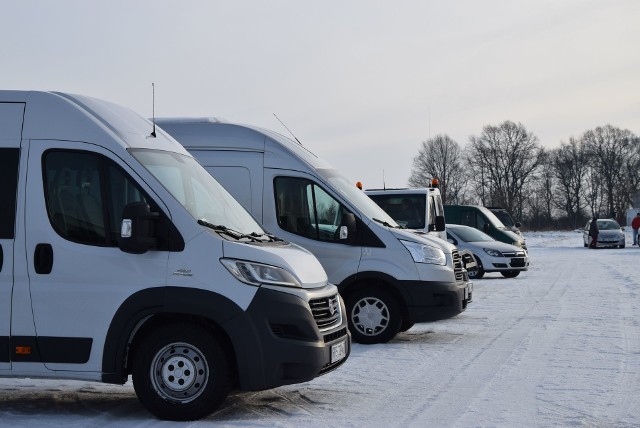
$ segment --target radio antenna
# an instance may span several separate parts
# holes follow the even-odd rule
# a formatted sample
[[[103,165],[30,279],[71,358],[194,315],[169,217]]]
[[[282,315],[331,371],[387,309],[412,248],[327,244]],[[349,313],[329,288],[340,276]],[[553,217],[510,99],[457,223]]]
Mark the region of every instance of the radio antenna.
[[[155,114],[155,85],[152,81],[152,117],[153,129],[151,133],[151,137],[156,138],[156,133]]]
[[[298,143],[298,144],[302,146],[302,144],[289,128],[285,125],[275,113],[272,114],[276,117],[276,119],[279,121]]]

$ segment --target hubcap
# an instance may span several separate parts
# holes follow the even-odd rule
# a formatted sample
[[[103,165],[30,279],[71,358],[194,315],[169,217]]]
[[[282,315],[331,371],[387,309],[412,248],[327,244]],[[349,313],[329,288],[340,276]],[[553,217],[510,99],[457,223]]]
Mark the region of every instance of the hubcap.
[[[151,378],[152,384],[157,393],[165,400],[182,403],[186,403],[195,399],[203,392],[208,380],[209,370],[206,360],[200,350],[195,346],[184,343],[174,343],[164,347],[155,355],[151,367]]]
[[[362,334],[369,336],[374,336],[380,334],[389,325],[389,310],[383,301],[374,297],[366,297],[356,302],[352,310],[351,315],[354,327]]]

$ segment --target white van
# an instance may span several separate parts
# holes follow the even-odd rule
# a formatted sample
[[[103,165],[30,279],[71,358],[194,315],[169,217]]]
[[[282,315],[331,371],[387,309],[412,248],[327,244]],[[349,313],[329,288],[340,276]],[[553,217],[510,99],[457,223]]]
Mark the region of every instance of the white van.
[[[366,189],[365,193],[396,221],[401,226],[434,236],[447,241],[444,209],[440,192],[436,186],[427,188],[401,188],[379,189]]]
[[[269,230],[310,250],[321,262],[329,277],[329,281],[337,285],[346,302],[350,330],[354,341],[365,343],[386,342],[415,323],[454,317],[465,309],[471,298],[471,286],[455,247],[445,241],[422,236],[400,229],[397,223],[360,190],[322,160],[299,144],[277,133],[263,129],[206,119],[158,119],[157,124],[184,145],[213,176]]]
[[[306,250],[268,234],[176,141],[161,132],[154,134],[152,123],[125,108],[92,98],[53,92],[0,91],[0,332],[0,377],[64,378],[124,384],[132,373],[134,389],[144,405],[157,417],[176,420],[193,420],[211,413],[232,389],[257,390],[310,380],[341,365],[350,353],[350,341],[343,304],[335,286],[328,283],[326,273],[316,258]]]

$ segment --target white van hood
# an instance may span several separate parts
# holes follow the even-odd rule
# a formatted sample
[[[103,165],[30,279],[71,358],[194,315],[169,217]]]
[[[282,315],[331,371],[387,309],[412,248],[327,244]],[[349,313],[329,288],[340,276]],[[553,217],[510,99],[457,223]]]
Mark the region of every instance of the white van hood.
[[[456,247],[452,244],[439,238],[430,235],[419,233],[410,229],[390,229],[390,230],[398,240],[399,239],[424,244],[439,248],[445,252],[451,254]]]
[[[327,274],[318,260],[315,256],[305,249],[295,244],[291,243],[271,245],[257,245],[240,242],[225,241],[223,243],[223,253],[225,258],[232,258],[266,264],[279,267],[285,269],[296,278],[305,289],[321,288],[327,284],[328,280]]]

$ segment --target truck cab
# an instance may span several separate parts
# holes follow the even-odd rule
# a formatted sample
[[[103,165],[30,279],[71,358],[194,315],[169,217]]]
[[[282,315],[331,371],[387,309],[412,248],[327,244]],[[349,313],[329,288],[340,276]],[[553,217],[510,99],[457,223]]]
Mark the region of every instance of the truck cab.
[[[411,188],[367,189],[363,192],[368,196],[386,212],[401,226],[434,236],[447,241],[444,209],[440,192],[436,186],[428,188]]]

